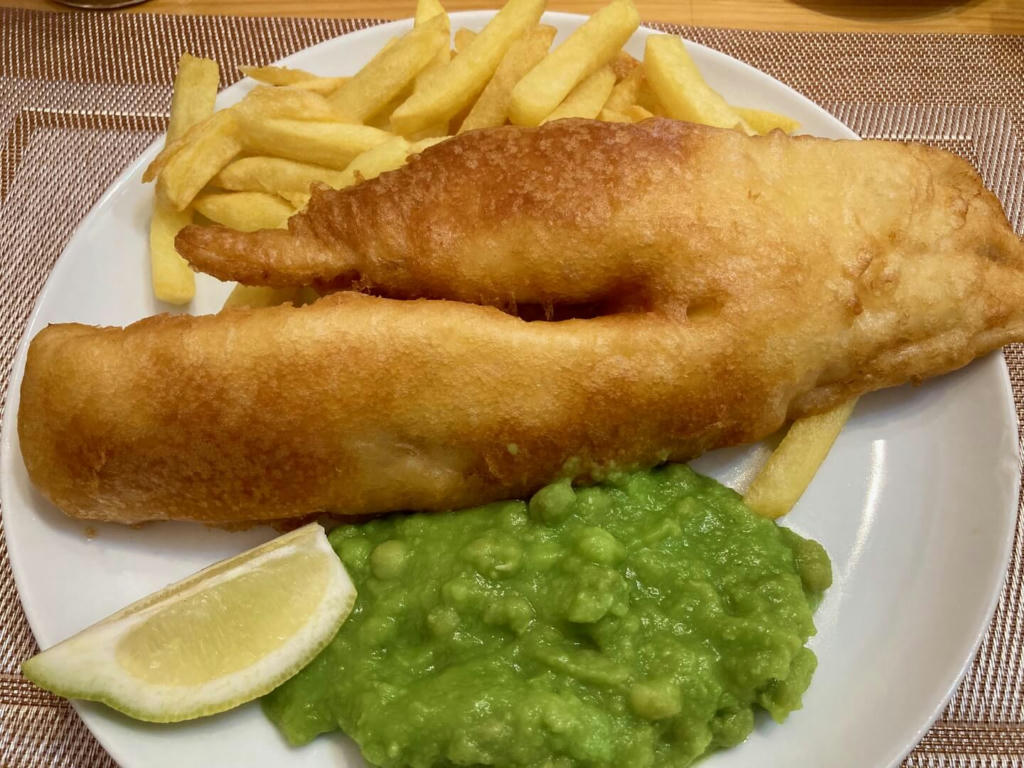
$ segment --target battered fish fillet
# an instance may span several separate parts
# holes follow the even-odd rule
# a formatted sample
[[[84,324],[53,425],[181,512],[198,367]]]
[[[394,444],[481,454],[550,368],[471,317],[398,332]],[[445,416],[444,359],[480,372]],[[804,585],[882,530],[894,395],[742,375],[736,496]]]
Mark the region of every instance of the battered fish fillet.
[[[72,516],[129,523],[166,518],[222,523],[296,517],[322,511],[345,515],[404,509],[446,509],[525,494],[557,476],[596,477],[608,470],[689,458],[712,448],[760,439],[789,419],[820,410],[863,392],[944,373],[1008,342],[1024,339],[1024,248],[971,167],[947,153],[919,146],[772,136],[760,138],[664,120],[632,125],[563,121],[539,128],[471,132],[433,148],[408,167],[344,191],[319,191],[289,231],[242,234],[215,228],[189,228],[178,238],[181,253],[220,277],[279,285],[321,281],[365,287],[403,300],[342,291],[310,306],[228,311],[212,317],[153,317],[123,329],[58,324],[41,332],[30,345],[19,415],[20,445],[30,477],[47,497]],[[530,322],[488,305],[575,304],[603,304],[598,318]]]

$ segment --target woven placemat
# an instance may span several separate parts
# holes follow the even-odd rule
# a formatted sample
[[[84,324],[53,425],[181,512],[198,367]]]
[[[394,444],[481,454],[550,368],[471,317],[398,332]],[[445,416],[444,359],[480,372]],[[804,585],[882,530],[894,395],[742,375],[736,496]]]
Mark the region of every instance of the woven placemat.
[[[225,85],[237,78],[236,65],[266,63],[312,44],[372,24],[375,20],[238,18],[110,14],[54,14],[0,8],[0,398],[4,398],[13,353],[42,284],[76,225],[115,177],[165,127],[174,64],[182,50],[218,59]],[[794,86],[865,137],[920,141],[944,147],[969,159],[1002,201],[1018,235],[1024,228],[1024,38],[999,36],[915,36],[756,32],[655,25],[726,52]],[[1024,517],[1020,517],[1006,586],[980,652],[943,715],[903,764],[914,767],[1011,768],[1024,766],[1024,609]],[[18,664],[36,650],[13,584],[0,520],[0,765],[4,768],[108,768],[114,764],[65,702],[44,693],[19,677]],[[1024,421],[1024,347],[1010,347],[1007,356],[1020,421]]]

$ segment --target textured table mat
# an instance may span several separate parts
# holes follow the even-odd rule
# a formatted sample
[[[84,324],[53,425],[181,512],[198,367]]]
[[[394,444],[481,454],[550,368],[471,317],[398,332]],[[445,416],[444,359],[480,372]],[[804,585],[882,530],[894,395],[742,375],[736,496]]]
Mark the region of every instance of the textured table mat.
[[[237,79],[235,65],[267,63],[312,44],[375,23],[371,20],[262,19],[105,14],[56,14],[4,9],[0,10],[0,399],[5,395],[13,353],[42,284],[76,225],[122,169],[165,128],[174,65],[182,49],[219,60],[226,85]],[[987,36],[914,36],[760,32],[663,26],[743,60],[803,92],[865,137],[927,142],[954,151],[972,162],[1002,201],[1018,235],[1024,231],[1024,38]],[[1024,517],[1020,517],[1008,576],[998,608],[975,661],[942,716],[903,764],[909,767],[1017,768],[1024,765],[1024,586]],[[0,519],[0,768],[107,768],[114,765],[67,704],[33,687],[18,675],[19,663],[37,650],[13,585]],[[1024,421],[1024,347],[1006,350],[1020,421]]]

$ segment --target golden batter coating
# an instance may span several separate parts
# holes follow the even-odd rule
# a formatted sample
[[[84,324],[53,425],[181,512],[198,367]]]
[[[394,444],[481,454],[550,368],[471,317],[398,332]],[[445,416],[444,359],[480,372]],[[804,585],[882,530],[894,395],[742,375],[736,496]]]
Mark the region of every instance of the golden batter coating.
[[[267,235],[196,228],[181,236],[195,262],[256,270],[289,281],[348,279],[394,296],[432,296],[464,300],[398,300],[341,292],[309,306],[227,311],[212,317],[153,317],[123,329],[58,324],[41,332],[30,345],[19,415],[21,449],[32,481],[59,507],[75,517],[131,523],[166,518],[221,523],[297,517],[321,511],[345,515],[404,509],[444,509],[523,495],[561,474],[596,477],[606,470],[689,458],[711,448],[756,440],[793,418],[828,407],[855,394],[947,372],[1011,341],[1024,340],[1024,248],[971,168],[949,154],[917,146],[769,136],[760,139],[663,120],[627,126],[565,121],[535,130],[511,129],[469,133],[429,151],[411,166],[342,192],[319,192],[289,233],[272,235],[281,263],[259,265]],[[586,319],[529,322],[479,303],[561,303],[603,300],[624,310]]]

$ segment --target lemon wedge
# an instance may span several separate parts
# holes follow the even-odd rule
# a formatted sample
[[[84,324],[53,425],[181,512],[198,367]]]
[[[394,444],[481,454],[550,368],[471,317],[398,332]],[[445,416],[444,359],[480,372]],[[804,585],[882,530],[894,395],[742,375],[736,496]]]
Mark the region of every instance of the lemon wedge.
[[[305,666],[333,637],[354,606],[357,592],[321,527],[315,523],[285,534],[263,545],[216,564],[140,600],[21,664],[24,676],[41,687],[64,697],[97,701],[137,719],[154,722],[175,722],[213,714],[236,706],[269,692]]]

